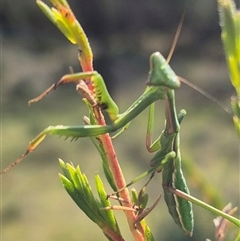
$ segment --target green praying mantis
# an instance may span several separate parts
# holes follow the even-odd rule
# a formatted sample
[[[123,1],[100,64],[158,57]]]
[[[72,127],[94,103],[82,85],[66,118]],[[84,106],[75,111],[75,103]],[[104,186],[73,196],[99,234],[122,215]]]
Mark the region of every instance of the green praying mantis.
[[[174,90],[179,88],[181,84],[178,78],[161,54],[158,52],[151,54],[150,61],[150,67],[149,76],[146,89],[140,97],[122,114],[118,114],[118,108],[108,93],[102,77],[96,71],[91,72],[65,75],[55,86],[55,88],[62,84],[70,82],[77,82],[82,79],[91,77],[96,91],[96,95],[97,105],[105,109],[113,121],[111,125],[102,126],[98,125],[68,126],[51,126],[42,131],[37,137],[30,142],[26,152],[18,159],[8,167],[1,172],[1,174],[5,173],[12,167],[21,161],[30,152],[34,151],[38,145],[42,142],[47,135],[56,135],[70,137],[76,139],[81,137],[98,136],[107,133],[114,132],[126,126],[145,109],[150,106],[147,139],[147,146],[150,151],[155,151],[159,150],[150,163],[154,167],[150,170],[153,172],[162,170],[164,193],[165,200],[170,213],[175,221],[181,228],[184,232],[191,235],[193,230],[193,216],[192,207],[190,202],[170,192],[169,188],[177,189],[188,194],[189,192],[181,168],[181,162],[179,142],[179,125],[185,114],[184,110],[177,118],[175,103]],[[151,145],[151,140],[154,110],[154,103],[158,100],[165,100],[166,124],[166,128],[158,139]]]
[[[160,149],[151,161],[149,165],[153,166],[151,172],[162,170],[164,193],[164,197],[170,213],[175,221],[181,228],[184,232],[191,235],[193,230],[193,216],[192,207],[190,202],[172,193],[169,188],[173,188],[189,194],[185,179],[182,172],[181,165],[181,160],[179,142],[179,125],[185,114],[182,111],[177,118],[175,105],[174,90],[178,89],[181,84],[179,79],[160,53],[156,52],[151,55],[150,60],[150,70],[146,89],[143,93],[123,114],[119,114],[117,106],[108,93],[101,75],[95,71],[72,74],[65,75],[54,87],[55,89],[60,85],[71,82],[77,82],[81,79],[91,79],[95,88],[95,97],[97,104],[108,113],[113,123],[105,126],[97,125],[69,126],[50,126],[44,130],[35,138],[29,144],[27,150],[22,156],[9,166],[3,170],[0,174],[4,174],[12,167],[23,160],[29,152],[33,152],[36,148],[44,139],[48,135],[55,135],[69,137],[76,139],[81,137],[98,136],[107,133],[114,132],[123,128],[127,125],[145,109],[150,106],[147,139],[147,146],[149,151],[156,151]],[[158,139],[150,146],[150,141],[153,121],[154,109],[154,103],[158,100],[164,100],[166,112],[166,128]]]
[[[166,104],[166,112],[167,116],[166,129],[161,137],[149,148],[153,151],[155,151],[162,145],[161,152],[160,150],[150,164],[155,167],[159,167],[158,163],[162,161],[166,155],[171,156],[170,161],[163,165],[163,185],[166,187],[172,183],[177,187],[180,185],[180,190],[187,191],[186,183],[182,174],[180,164],[179,169],[173,168],[174,159],[179,159],[178,142],[176,136],[178,135],[179,127],[179,123],[176,115],[174,95],[174,90],[180,87],[181,84],[178,78],[159,51],[151,55],[150,60],[150,66],[149,77],[146,89],[142,95],[122,114],[118,114],[118,108],[108,93],[102,77],[96,71],[92,72],[65,75],[55,86],[55,88],[64,83],[69,82],[76,82],[80,79],[86,79],[90,77],[95,89],[95,98],[99,106],[105,109],[105,110],[113,121],[111,125],[102,126],[96,125],[72,126],[51,126],[47,128],[29,143],[26,153],[15,162],[1,172],[1,174],[6,173],[10,168],[18,163],[30,152],[34,151],[37,146],[42,142],[47,135],[57,135],[75,138],[94,136],[98,136],[107,133],[114,132],[124,127],[145,109],[150,106],[149,126],[152,125],[154,110],[154,103],[158,100],[165,100]],[[166,203],[170,205],[169,210],[174,219],[183,229],[187,233],[192,233],[193,225],[193,218],[191,208],[191,204],[187,201],[183,199],[185,203],[180,206],[176,202],[173,206],[173,200],[177,198],[167,193],[167,189],[165,189],[165,197]],[[185,211],[185,206],[187,206],[188,217],[186,222],[178,221],[183,219],[180,213]],[[178,180],[173,180],[172,174],[175,173]],[[179,210],[174,213],[173,209],[174,206]],[[150,137],[151,128],[148,128],[149,131],[148,136]],[[177,212],[180,217],[176,217]],[[183,210],[180,209],[184,206]]]
[[[108,92],[103,79],[99,73],[94,71],[73,74],[73,73],[63,76],[60,81],[47,90],[43,96],[52,90],[63,84],[74,82],[78,85],[78,89],[89,102],[92,108],[99,107],[107,112],[113,123],[105,126],[88,124],[81,126],[50,126],[44,130],[35,138],[30,142],[26,151],[22,156],[0,173],[1,175],[7,172],[9,169],[23,160],[29,152],[33,152],[44,139],[48,135],[55,135],[69,137],[75,139],[82,137],[96,137],[108,133],[112,133],[127,127],[133,119],[137,117],[146,108],[150,107],[147,137],[147,149],[150,151],[158,151],[149,164],[153,167],[146,174],[162,171],[162,175],[164,194],[164,198],[168,207],[169,212],[178,226],[187,234],[192,235],[194,223],[191,200],[186,199],[186,195],[190,195],[181,167],[180,142],[179,136],[180,124],[186,113],[183,111],[177,116],[176,112],[174,91],[181,87],[180,78],[176,75],[162,55],[158,51],[150,56],[150,70],[146,88],[144,92],[124,113],[120,114],[116,104],[111,97]],[[163,100],[165,103],[165,110],[166,120],[165,129],[157,140],[152,145],[151,139],[153,123],[154,105],[157,100]],[[84,89],[85,82],[80,82],[80,80],[91,81],[94,87],[94,94]],[[40,97],[29,102],[31,103],[43,98],[40,95]],[[179,197],[181,192],[186,194],[185,198]]]

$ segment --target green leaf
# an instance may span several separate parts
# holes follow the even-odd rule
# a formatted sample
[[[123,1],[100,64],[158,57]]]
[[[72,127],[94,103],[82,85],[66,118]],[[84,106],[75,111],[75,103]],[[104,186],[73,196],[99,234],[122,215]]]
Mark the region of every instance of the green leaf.
[[[107,193],[106,193],[102,182],[100,176],[96,174],[95,176],[95,180],[98,193],[100,200],[104,208],[105,207],[109,207],[112,205],[107,197]],[[100,210],[102,215],[106,216],[105,217],[105,219],[110,227],[117,233],[120,234],[120,231],[114,214],[113,210],[109,209],[111,210]]]
[[[77,183],[79,184],[77,180],[76,179],[77,177],[80,181],[84,178],[78,176],[78,175],[82,176],[82,174],[76,173],[76,169],[70,165],[69,164],[65,164],[65,169],[64,173],[68,172],[68,176],[64,176],[61,174],[59,174],[60,179],[64,187],[69,194],[75,202],[88,217],[100,227],[104,227],[105,225],[98,213],[98,206],[95,201],[95,199],[92,194],[87,196],[84,194],[88,193],[86,191],[89,187],[89,185],[86,186],[85,184],[80,182],[81,184],[76,187],[75,184]],[[62,164],[63,166],[62,160],[60,166],[63,167]]]
[[[63,170],[64,175],[59,174],[60,179],[64,187],[68,193],[81,210],[94,222],[101,228],[105,235],[110,241],[112,236],[117,237],[121,240],[121,236],[114,214],[112,210],[106,211],[101,209],[101,208],[110,206],[110,202],[106,199],[106,195],[107,196],[102,183],[100,177],[96,176],[96,182],[98,193],[99,193],[100,201],[95,198],[92,192],[91,187],[85,174],[82,173],[79,166],[76,168],[70,164],[66,164],[61,160],[59,160],[60,165]]]
[[[226,58],[229,70],[229,74],[231,82],[235,89],[237,93],[238,99],[240,96],[240,13],[236,9],[235,4],[233,0],[218,0],[219,12],[220,20],[220,24],[222,31],[221,38],[222,36],[222,41],[224,46]]]
[[[148,225],[146,223],[144,219],[142,222],[143,228],[144,226],[145,236],[147,241],[155,241],[155,240]]]
[[[70,28],[61,14],[56,8],[50,8],[43,2],[39,0],[36,1],[36,2],[39,7],[43,12],[49,19],[52,23],[58,27],[59,29],[71,43],[76,44],[76,39],[72,32],[71,28]]]

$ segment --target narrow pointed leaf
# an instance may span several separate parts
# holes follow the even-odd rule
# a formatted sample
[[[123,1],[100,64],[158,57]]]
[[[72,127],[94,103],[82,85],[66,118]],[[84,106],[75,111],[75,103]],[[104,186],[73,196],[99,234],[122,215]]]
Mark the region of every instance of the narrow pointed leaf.
[[[101,202],[103,206],[104,207],[108,207],[112,205],[107,197],[107,193],[105,191],[103,184],[99,175],[95,175],[95,181],[99,197]],[[113,230],[119,234],[120,234],[120,230],[119,230],[118,226],[113,210],[100,210],[101,212],[106,218],[105,220],[106,220],[108,224],[112,229]]]

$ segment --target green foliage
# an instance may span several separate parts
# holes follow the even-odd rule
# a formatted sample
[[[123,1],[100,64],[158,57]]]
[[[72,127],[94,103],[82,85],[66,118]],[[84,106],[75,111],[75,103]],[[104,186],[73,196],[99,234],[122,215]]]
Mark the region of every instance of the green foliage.
[[[49,8],[48,5],[41,1],[37,0],[36,2],[39,7],[54,25],[55,24],[59,29],[71,43],[76,44],[76,38],[73,33],[72,30],[71,26],[69,26],[63,15],[55,8]],[[66,4],[65,5],[66,7]]]
[[[76,168],[69,164],[65,164],[61,159],[59,162],[63,172],[63,175],[59,174],[60,179],[64,187],[73,200],[86,215],[103,230],[104,234],[110,238],[112,233],[113,233],[117,236],[121,237],[119,228],[117,224],[116,219],[112,210],[104,210],[104,208],[111,206],[109,200],[105,198],[107,195],[104,189],[103,183],[98,175],[95,176],[96,185],[98,193],[100,200],[95,198],[90,185],[86,176],[81,171],[79,166]]]
[[[235,4],[233,0],[218,0],[219,11],[220,19],[220,24],[222,31],[221,38],[222,36],[222,41],[224,46],[226,59],[229,71],[229,75],[231,82],[235,89],[238,97],[232,97],[232,109],[234,114],[233,118],[237,133],[240,138],[240,11],[236,9]]]

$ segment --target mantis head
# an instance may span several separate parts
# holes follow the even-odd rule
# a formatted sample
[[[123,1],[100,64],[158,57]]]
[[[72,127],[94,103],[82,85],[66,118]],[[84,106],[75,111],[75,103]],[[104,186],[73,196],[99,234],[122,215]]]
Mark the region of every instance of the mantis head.
[[[150,57],[150,67],[148,85],[150,85],[162,87],[166,87],[174,90],[179,88],[181,84],[180,80],[179,79],[172,69],[168,64],[164,57],[158,52],[154,52]]]

